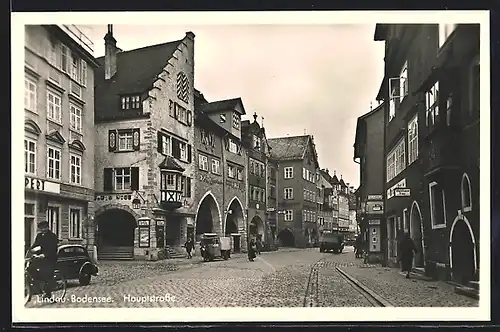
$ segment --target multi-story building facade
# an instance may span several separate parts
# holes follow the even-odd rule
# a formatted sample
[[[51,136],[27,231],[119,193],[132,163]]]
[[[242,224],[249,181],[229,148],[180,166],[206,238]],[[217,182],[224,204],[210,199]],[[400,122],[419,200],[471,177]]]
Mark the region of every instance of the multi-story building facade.
[[[241,116],[246,113],[240,98],[212,102],[208,102],[199,91],[195,91],[195,148],[197,165],[195,173],[196,183],[194,193],[194,197],[196,204],[195,227],[190,231],[198,241],[201,234],[213,232],[223,236],[231,237],[232,252],[246,251],[247,239],[247,153],[241,141],[242,137],[242,129]],[[265,187],[261,199],[265,201]]]
[[[301,247],[312,246],[318,237],[317,226],[316,176],[316,172],[319,167],[314,141],[312,135],[292,136],[268,139],[268,143],[271,149],[271,158],[279,164],[278,180],[279,184],[278,197],[278,213],[279,236],[281,245]]]
[[[333,217],[333,187],[331,183],[331,177],[328,169],[320,169],[318,172],[318,186],[323,192],[322,216],[323,220],[319,224],[318,230],[320,234],[325,231],[332,231],[334,226]]]
[[[478,250],[479,233],[479,24],[380,25],[376,27],[375,40],[386,41],[385,75],[378,98],[387,100],[386,136],[387,160],[387,214],[393,221],[388,223],[389,239],[393,228],[408,231],[420,250],[415,259],[415,264],[426,270],[427,274],[464,283],[479,278]],[[393,190],[394,185],[404,187],[410,190]],[[400,218],[404,221],[401,225],[394,221]],[[390,256],[394,255],[394,250],[389,250]]]
[[[357,207],[356,202],[357,204],[356,195],[353,186],[349,187],[349,223],[348,228],[349,236],[352,240],[358,234],[357,231],[357,219],[356,215],[357,211]]]
[[[268,241],[271,249],[276,250],[279,243],[278,236],[278,193],[279,189],[278,176],[278,163],[270,158],[268,158],[267,167],[267,184],[268,182],[267,191],[267,210],[266,208],[267,221],[273,241],[272,242]]]
[[[77,243],[85,245],[91,252],[93,248],[93,222],[94,212],[92,204],[94,196],[94,137],[93,133],[94,115],[94,70],[97,66],[91,50],[81,45],[62,27],[54,25],[26,25],[25,30],[25,91],[24,95],[25,121],[24,139],[25,155],[25,249],[29,248],[36,236],[36,224],[41,221],[47,221],[51,229],[58,237],[61,242]]]
[[[341,232],[347,233],[349,229],[350,216],[349,211],[349,187],[344,181],[341,175],[341,178],[336,186],[338,201],[338,230]]]
[[[269,245],[274,242],[269,225],[267,214],[269,194],[267,190],[270,177],[268,173],[268,162],[270,154],[264,128],[259,125],[257,121],[257,115],[255,112],[253,116],[254,120],[252,123],[248,120],[242,122],[242,142],[248,153],[248,187],[247,191],[248,220],[248,236],[252,238],[259,239],[264,246],[264,250],[269,249]]]
[[[108,31],[105,37],[105,56],[97,59],[100,65],[95,75],[95,130],[93,134],[97,142],[95,152],[96,224],[98,253],[100,258],[147,259],[156,259],[165,254],[164,247],[177,247],[185,240],[188,227],[194,224],[196,206],[193,193],[195,166],[193,159],[194,127],[193,121],[194,105],[194,34],[189,32],[180,40],[124,52],[116,46],[112,25],[108,25]]]
[[[354,147],[354,161],[359,164],[359,171],[360,185],[356,192],[357,204],[357,217],[359,226],[359,230],[364,242],[368,244],[367,248],[369,261],[383,261],[383,251],[385,223],[383,205],[384,180],[383,176],[384,168],[384,104],[379,104],[376,108],[358,118],[357,123]]]

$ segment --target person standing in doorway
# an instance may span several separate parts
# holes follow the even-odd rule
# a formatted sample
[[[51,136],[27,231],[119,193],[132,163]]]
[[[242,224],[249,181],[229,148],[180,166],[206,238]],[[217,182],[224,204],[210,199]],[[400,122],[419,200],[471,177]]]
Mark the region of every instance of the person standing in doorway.
[[[185,244],[185,248],[187,253],[187,258],[190,259],[192,258],[191,252],[192,252],[194,245],[192,240],[189,236]]]
[[[406,278],[409,279],[410,277],[410,273],[412,269],[413,261],[414,254],[418,252],[414,242],[410,237],[409,233],[403,233],[399,248],[400,250],[398,254],[401,267],[402,271],[406,273]]]

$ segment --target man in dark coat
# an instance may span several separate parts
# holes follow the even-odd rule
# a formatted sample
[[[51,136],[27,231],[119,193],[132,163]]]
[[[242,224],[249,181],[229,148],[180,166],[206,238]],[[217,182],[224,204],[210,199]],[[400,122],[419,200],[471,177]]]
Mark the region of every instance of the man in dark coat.
[[[49,222],[43,221],[37,224],[39,232],[36,237],[31,249],[40,245],[42,257],[37,259],[35,264],[40,269],[39,273],[39,277],[43,283],[44,296],[51,297],[51,287],[53,279],[54,271],[56,267],[57,259],[58,237],[49,228]]]
[[[399,246],[399,259],[401,266],[402,271],[407,273],[406,278],[410,279],[410,273],[412,268],[414,253],[417,253],[417,249],[414,242],[408,233],[403,233]]]
[[[253,262],[256,257],[256,244],[254,239],[252,238],[250,241],[248,248],[248,257],[249,261]]]
[[[188,237],[186,242],[185,245],[184,244],[187,254],[187,258],[190,259],[192,258],[191,252],[193,249],[194,245],[192,239],[189,237]]]

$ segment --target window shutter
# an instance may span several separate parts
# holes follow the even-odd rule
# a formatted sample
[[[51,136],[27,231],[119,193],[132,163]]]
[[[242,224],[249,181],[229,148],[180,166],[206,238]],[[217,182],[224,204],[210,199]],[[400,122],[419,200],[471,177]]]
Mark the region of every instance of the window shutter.
[[[192,124],[192,112],[189,110],[187,110],[187,122],[188,126],[191,126]]]
[[[104,184],[103,191],[112,191],[113,189],[113,169],[111,168],[104,168]]]
[[[241,155],[242,151],[241,150],[242,146],[241,148],[241,144],[237,144],[237,154],[240,155]]]
[[[163,153],[163,141],[164,137],[160,131],[158,131],[157,134],[157,150],[159,153]]]
[[[186,177],[186,197],[191,197],[191,179],[190,177]]]
[[[178,120],[179,116],[179,110],[177,106],[178,105],[174,103],[173,108],[174,106],[174,118]]]
[[[225,138],[224,142],[225,146],[225,149],[228,150],[229,150],[229,138]]]
[[[135,191],[139,190],[139,167],[131,167],[131,189]]]
[[[136,151],[140,150],[140,128],[134,128],[133,131],[133,150]]]
[[[188,163],[191,163],[192,161],[192,146],[188,144],[187,147],[187,159]]]
[[[117,135],[117,131],[115,130],[109,130],[108,135],[108,144],[109,152],[113,152],[116,151]]]

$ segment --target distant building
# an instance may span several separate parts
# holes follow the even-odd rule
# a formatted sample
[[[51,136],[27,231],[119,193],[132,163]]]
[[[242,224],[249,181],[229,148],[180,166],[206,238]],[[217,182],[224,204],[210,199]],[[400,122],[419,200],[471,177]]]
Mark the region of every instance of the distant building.
[[[315,144],[311,135],[270,138],[268,142],[271,149],[271,158],[277,162],[279,168],[278,183],[280,184],[278,192],[278,212],[279,238],[282,245],[301,247],[312,246],[318,238],[317,224],[316,173],[319,168]]]
[[[377,24],[374,39],[386,41],[385,74],[377,99],[386,100],[386,168],[385,177],[387,229],[388,240],[387,261],[394,261],[397,254],[396,237],[399,231],[408,231],[420,250],[415,258],[415,264],[429,275],[462,283],[479,279],[479,85],[479,24]]]
[[[95,157],[96,217],[98,254],[101,259],[142,259],[155,260],[166,254],[165,249],[170,249],[172,254],[184,243],[189,228],[194,225],[197,205],[194,195],[196,163],[193,159],[194,123],[194,34],[189,32],[180,40],[127,51],[118,48],[111,25],[108,25],[108,31],[104,38],[105,44],[105,56],[97,59],[101,67],[96,72],[95,95],[95,129],[93,133],[97,143]]]
[[[327,231],[332,231],[334,227],[338,227],[337,223],[334,223],[333,209],[334,205],[333,200],[333,186],[331,183],[332,178],[331,177],[328,169],[322,169],[318,171],[318,187],[320,187],[323,192],[322,218],[319,222],[318,228],[320,233]]]
[[[67,32],[57,25],[25,25],[25,70],[24,113],[25,121],[24,134],[25,180],[25,250],[32,244],[36,235],[36,224],[41,221],[47,221],[51,229],[63,243],[76,243],[84,245],[92,252],[94,243],[94,147],[96,140],[93,132],[94,118],[94,71],[98,65],[92,55],[78,44]]]
[[[190,232],[198,242],[202,233],[216,233],[222,236],[231,237],[233,252],[246,251],[247,235],[246,215],[247,205],[246,171],[247,153],[241,142],[241,116],[245,114],[243,104],[240,98],[212,102],[208,102],[202,94],[195,90],[195,158],[197,165],[195,172],[196,184],[194,192],[194,198],[197,208],[193,227]]]

